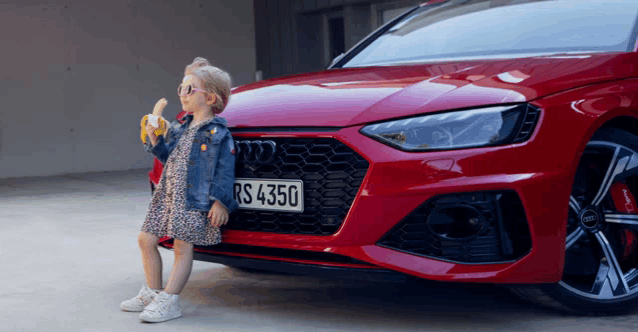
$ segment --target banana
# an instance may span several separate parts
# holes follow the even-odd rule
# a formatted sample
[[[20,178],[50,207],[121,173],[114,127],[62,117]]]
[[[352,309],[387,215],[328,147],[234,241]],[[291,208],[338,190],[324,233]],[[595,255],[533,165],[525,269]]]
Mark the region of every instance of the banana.
[[[162,118],[160,118],[159,124],[158,128],[154,130],[154,134],[157,136],[164,135],[170,125],[170,124],[166,119]],[[148,136],[146,130],[146,126],[148,122],[148,115],[145,115],[142,119],[141,124],[140,122],[141,128],[141,130],[140,137],[143,143],[146,144],[148,140]]]
[[[165,134],[170,125],[168,121],[162,117],[163,110],[167,104],[167,100],[165,98],[161,98],[155,105],[152,114],[158,116],[160,120],[158,123],[159,127],[153,131],[156,136]],[[148,136],[146,132],[146,127],[148,123],[148,115],[145,115],[142,119],[140,124],[141,128],[140,138],[145,145],[148,140]]]

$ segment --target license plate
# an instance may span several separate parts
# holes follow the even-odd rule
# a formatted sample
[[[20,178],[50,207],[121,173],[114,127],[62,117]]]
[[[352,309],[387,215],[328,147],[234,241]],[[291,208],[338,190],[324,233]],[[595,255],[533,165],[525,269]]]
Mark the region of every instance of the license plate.
[[[234,184],[233,197],[238,203],[240,209],[248,209],[278,211],[293,212],[303,212],[303,182],[299,180],[261,179],[236,178]]]

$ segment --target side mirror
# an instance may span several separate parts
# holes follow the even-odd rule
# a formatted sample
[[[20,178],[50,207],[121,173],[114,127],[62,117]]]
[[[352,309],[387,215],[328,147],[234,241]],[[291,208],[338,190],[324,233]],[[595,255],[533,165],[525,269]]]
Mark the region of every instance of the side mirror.
[[[334,58],[331,63],[328,67],[329,70],[332,67],[340,60],[344,57],[345,53],[341,53],[341,54]]]

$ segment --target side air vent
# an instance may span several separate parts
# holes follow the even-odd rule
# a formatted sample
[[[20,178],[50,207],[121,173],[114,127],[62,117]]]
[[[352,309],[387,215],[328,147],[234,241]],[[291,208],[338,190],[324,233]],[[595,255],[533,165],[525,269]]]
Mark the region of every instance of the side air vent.
[[[517,143],[525,141],[530,137],[533,132],[537,122],[540,114],[540,110],[536,107],[528,104],[526,113],[522,124],[518,134],[513,141],[513,143]]]

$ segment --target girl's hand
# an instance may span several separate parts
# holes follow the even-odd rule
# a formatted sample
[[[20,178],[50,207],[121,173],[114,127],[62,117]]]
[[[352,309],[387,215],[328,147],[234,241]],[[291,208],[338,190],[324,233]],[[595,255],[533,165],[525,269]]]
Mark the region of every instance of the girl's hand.
[[[167,104],[167,102],[166,98],[161,98],[161,99],[157,101],[152,112],[152,114],[160,117],[159,121],[163,121],[162,115],[163,111]],[[153,146],[154,145],[155,145],[157,140],[157,136],[154,134],[154,130],[155,130],[159,127],[155,127],[151,125],[150,126],[150,121],[147,122],[146,131]]]
[[[150,121],[147,121],[146,130],[148,136],[152,145],[154,146],[155,145],[157,141],[157,137],[154,132],[158,127],[155,127],[150,124]]]
[[[211,225],[217,227],[224,225],[228,222],[228,212],[224,206],[217,200],[212,206],[208,214],[208,218],[211,220]]]

